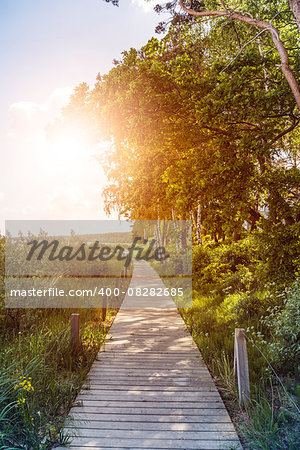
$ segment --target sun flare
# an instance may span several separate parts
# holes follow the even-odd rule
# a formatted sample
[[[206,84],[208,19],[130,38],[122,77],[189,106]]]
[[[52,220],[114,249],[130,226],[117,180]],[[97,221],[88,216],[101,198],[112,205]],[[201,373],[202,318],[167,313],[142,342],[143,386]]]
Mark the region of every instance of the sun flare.
[[[75,174],[80,174],[83,169],[92,157],[93,147],[89,141],[87,133],[71,128],[73,129],[63,130],[57,133],[49,139],[47,141],[47,156],[49,171],[54,169],[58,172],[72,172]]]

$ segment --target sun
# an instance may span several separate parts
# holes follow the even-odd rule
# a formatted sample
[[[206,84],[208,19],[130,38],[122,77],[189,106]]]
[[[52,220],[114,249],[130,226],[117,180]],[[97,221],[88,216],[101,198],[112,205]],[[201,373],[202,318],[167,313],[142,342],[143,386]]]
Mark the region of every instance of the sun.
[[[47,166],[49,171],[55,170],[56,173],[65,172],[72,172],[79,175],[83,167],[91,157],[93,151],[93,147],[89,141],[87,133],[74,127],[67,130],[62,130],[58,132],[47,141],[47,148],[46,152]]]

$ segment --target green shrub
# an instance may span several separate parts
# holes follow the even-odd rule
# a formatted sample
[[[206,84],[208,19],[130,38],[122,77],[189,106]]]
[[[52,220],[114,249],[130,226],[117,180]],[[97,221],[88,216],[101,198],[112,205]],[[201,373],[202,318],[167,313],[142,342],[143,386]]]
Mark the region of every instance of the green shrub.
[[[257,275],[262,284],[272,282],[276,284],[277,289],[281,290],[285,287],[290,285],[295,279],[300,270],[300,222],[290,225],[284,225],[281,223],[273,224],[267,221],[264,221],[261,228],[255,233],[255,237],[258,246],[260,257],[263,263],[260,267],[260,270]]]
[[[193,256],[193,281],[194,287],[200,294],[207,295],[218,292],[224,296],[228,293],[234,293],[242,290],[246,291],[254,288],[255,282],[254,274],[259,261],[258,260],[256,244],[253,236],[250,236],[237,242],[214,244],[208,242],[205,246],[195,246]]]
[[[284,294],[277,294],[278,304],[283,303],[283,306],[278,305],[268,310],[268,316],[262,320],[263,325],[267,328],[272,337],[272,341],[268,343],[274,362],[277,368],[284,371],[300,372],[300,281],[296,280],[289,288],[286,288]]]

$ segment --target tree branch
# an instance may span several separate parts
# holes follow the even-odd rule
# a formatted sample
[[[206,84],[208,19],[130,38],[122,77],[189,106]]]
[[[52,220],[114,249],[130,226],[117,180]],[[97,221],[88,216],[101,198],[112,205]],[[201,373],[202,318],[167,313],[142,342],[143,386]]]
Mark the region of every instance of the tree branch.
[[[274,44],[280,57],[281,63],[280,68],[290,87],[297,105],[300,110],[300,88],[296,79],[290,67],[288,54],[283,43],[280,39],[278,29],[271,24],[260,20],[253,19],[253,18],[237,12],[224,10],[215,10],[197,11],[187,8],[184,3],[184,0],[179,0],[179,4],[183,11],[184,11],[188,14],[198,17],[222,17],[234,19],[255,27],[269,32],[272,38]]]
[[[271,144],[275,143],[278,140],[290,132],[295,128],[297,127],[299,123],[299,119],[293,116],[293,123],[286,129],[281,132],[272,140]]]

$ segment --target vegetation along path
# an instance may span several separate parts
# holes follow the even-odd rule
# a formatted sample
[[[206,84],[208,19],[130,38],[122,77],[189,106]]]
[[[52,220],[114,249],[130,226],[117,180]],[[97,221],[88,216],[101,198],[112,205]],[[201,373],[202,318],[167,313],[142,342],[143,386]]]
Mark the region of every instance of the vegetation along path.
[[[76,404],[71,410],[70,414],[75,420],[74,424],[77,428],[77,436],[71,442],[70,447],[76,449],[103,449],[107,448],[130,449],[146,448],[151,449],[242,449],[241,445],[230,418],[199,351],[176,308],[171,306],[171,302],[162,308],[135,308],[135,299],[127,296],[111,328],[111,339],[107,340],[93,365],[89,375],[89,387],[82,390],[78,396]],[[147,276],[150,284],[159,286],[162,280],[153,277],[153,270],[145,261],[135,263],[131,286],[145,285]]]

